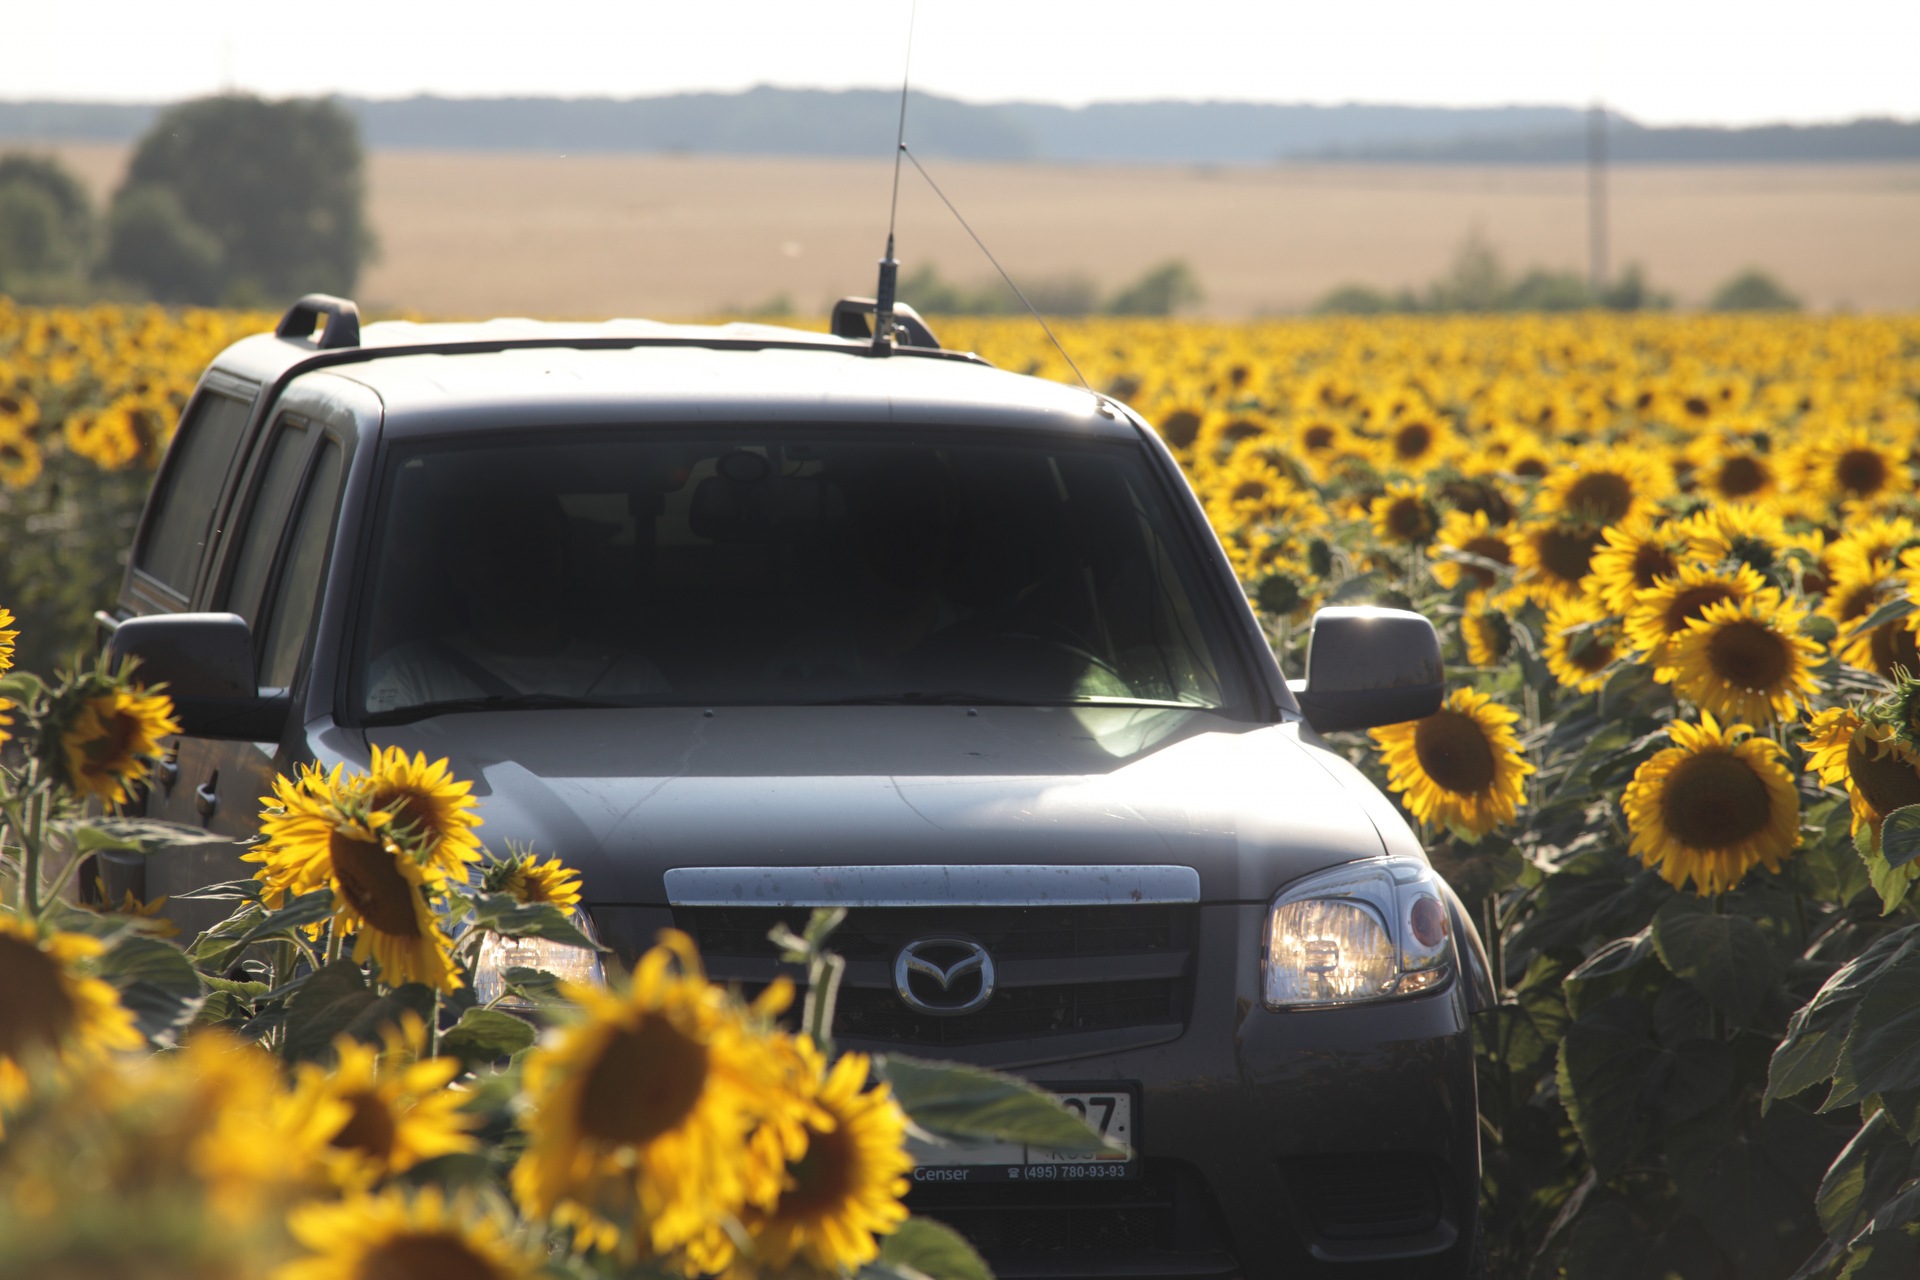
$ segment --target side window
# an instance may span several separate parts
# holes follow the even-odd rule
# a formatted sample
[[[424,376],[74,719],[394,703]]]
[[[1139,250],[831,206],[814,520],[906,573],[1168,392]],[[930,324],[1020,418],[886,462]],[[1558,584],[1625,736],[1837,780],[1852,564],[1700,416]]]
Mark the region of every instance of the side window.
[[[286,688],[292,683],[298,659],[314,614],[332,532],[343,464],[342,448],[333,439],[324,439],[293,524],[283,564],[266,617],[259,678],[262,687]]]
[[[238,552],[224,597],[225,608],[247,619],[259,639],[260,604],[309,456],[312,432],[298,419],[283,417],[274,429],[266,460],[239,531]]]
[[[146,532],[134,562],[137,570],[183,596],[190,594],[221,490],[252,408],[249,401],[211,391],[202,391],[180,425],[152,499]]]

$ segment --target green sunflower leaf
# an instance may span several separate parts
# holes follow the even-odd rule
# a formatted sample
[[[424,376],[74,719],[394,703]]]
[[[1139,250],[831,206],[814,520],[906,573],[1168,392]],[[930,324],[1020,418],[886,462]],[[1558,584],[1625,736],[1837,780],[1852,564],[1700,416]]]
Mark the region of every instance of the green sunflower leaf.
[[[1899,869],[1920,856],[1920,804],[1896,809],[1886,815],[1882,828],[1882,854],[1889,868]]]
[[[950,1227],[928,1218],[912,1217],[883,1240],[877,1268],[866,1269],[910,1277],[925,1277],[929,1280],[993,1280],[992,1272],[969,1243]]]
[[[1072,1155],[1113,1154],[1125,1148],[1102,1137],[1084,1120],[1032,1086],[1013,1077],[969,1066],[886,1054],[873,1059],[874,1074],[891,1084],[895,1097],[916,1127],[938,1141],[965,1143],[1025,1143]]]
[[[1759,925],[1743,915],[1712,915],[1698,900],[1676,897],[1657,912],[1650,931],[1654,948],[1671,972],[1692,982],[1701,992],[1740,1025],[1748,1023],[1782,975],[1782,964]]]
[[[509,1057],[532,1044],[535,1038],[535,1029],[527,1022],[501,1010],[475,1007],[467,1010],[456,1025],[441,1036],[440,1055],[457,1058],[469,1066]]]
[[[202,982],[185,953],[170,943],[155,938],[131,935],[121,938],[94,961],[95,972],[117,989],[122,1004],[132,1013],[143,1034],[151,1040],[164,1041],[193,1018],[206,994]]]
[[[606,951],[577,927],[569,910],[552,903],[521,903],[510,894],[482,894],[473,903],[473,925],[507,937],[533,937],[595,951]]]

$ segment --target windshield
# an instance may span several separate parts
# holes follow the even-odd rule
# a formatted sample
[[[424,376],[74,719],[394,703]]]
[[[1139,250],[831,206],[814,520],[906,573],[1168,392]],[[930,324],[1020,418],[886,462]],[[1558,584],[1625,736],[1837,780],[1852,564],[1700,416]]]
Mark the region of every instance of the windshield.
[[[1171,517],[1138,446],[1046,440],[1010,444],[967,436],[942,441],[919,429],[909,445],[866,434],[762,429],[684,436],[652,430],[399,447],[392,454],[383,486],[370,603],[355,651],[352,694],[367,719],[402,719],[441,710],[513,706],[967,702],[1035,705],[1126,702],[1219,706],[1225,697],[1214,629],[1202,625]]]

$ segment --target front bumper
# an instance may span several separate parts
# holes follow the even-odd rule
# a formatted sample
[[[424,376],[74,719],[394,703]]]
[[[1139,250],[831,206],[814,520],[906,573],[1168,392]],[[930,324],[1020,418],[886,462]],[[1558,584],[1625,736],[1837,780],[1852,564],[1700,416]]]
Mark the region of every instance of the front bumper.
[[[1467,986],[1459,977],[1434,993],[1373,1005],[1278,1013],[1263,1008],[1259,988],[1264,905],[1222,904],[1200,906],[1191,1001],[1185,1027],[1159,1043],[1101,1052],[1082,1037],[1038,1037],[929,1052],[921,1045],[848,1042],[846,1047],[948,1057],[1014,1072],[1038,1083],[1135,1082],[1142,1092],[1135,1137],[1144,1164],[1141,1180],[1090,1185],[950,1184],[916,1186],[907,1201],[914,1212],[945,1221],[973,1239],[1002,1279],[1084,1276],[1451,1276],[1465,1274],[1474,1239],[1480,1169]],[[597,908],[603,939],[630,954],[673,919],[666,909]]]

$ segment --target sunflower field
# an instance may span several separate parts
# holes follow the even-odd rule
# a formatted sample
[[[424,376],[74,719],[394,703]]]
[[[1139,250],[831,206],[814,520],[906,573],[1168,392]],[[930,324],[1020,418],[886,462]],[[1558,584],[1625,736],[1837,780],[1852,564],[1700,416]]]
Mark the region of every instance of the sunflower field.
[[[1289,674],[1300,674],[1312,611],[1325,604],[1373,603],[1420,609],[1440,629],[1452,693],[1433,717],[1332,741],[1399,800],[1480,925],[1502,994],[1478,1024],[1487,1254],[1493,1276],[1894,1277],[1920,1261],[1920,612],[1920,318],[1598,315],[1281,320],[1244,324],[1111,320],[1056,325],[1077,372],[1030,322],[945,320],[942,338],[1005,366],[1112,391],[1152,421],[1185,468]],[[81,928],[81,908],[19,882],[0,957],[29,948],[67,984],[38,1042],[0,1006],[1,1258],[28,1212],[73,1192],[33,1154],[97,1131],[129,1150],[192,1113],[187,1172],[199,1212],[258,1222],[264,1195],[288,1223],[288,1277],[372,1275],[340,1250],[452,1239],[514,1276],[538,1239],[604,1274],[643,1256],[695,1275],[800,1259],[806,1246],[769,1225],[810,1150],[806,1116],[913,1112],[913,1072],[832,1054],[829,1024],[801,1037],[699,978],[698,959],[671,940],[608,990],[532,984],[520,996],[565,1005],[538,1047],[459,985],[485,935],[566,934],[565,870],[524,851],[497,854],[399,795],[458,791],[427,762],[379,759],[371,776],[285,779],[233,922],[182,951],[156,938],[165,909],[131,902]],[[32,311],[0,305],[0,593],[62,652],[85,640],[87,615],[110,600],[131,518],[178,404],[211,353],[267,317],[123,310]],[[7,811],[8,845],[80,854],[159,838],[127,820],[85,820],[71,805],[90,775],[46,742],[118,741],[102,759],[137,758],[139,690],[101,671],[0,688],[37,746],[43,807]],[[699,1119],[665,1130],[638,1113],[597,1144],[538,1116],[578,1114],[596,1066],[628,1054],[664,1073],[691,1042],[715,1065],[713,1102],[764,1150],[721,1158]],[[884,1184],[841,1203],[857,1226],[814,1233],[816,1270],[889,1264],[885,1241],[913,1240]],[[354,867],[402,877],[418,915],[383,932],[373,905],[353,903]],[[267,1176],[242,1130],[326,1150],[293,1186]],[[893,1119],[814,1124],[811,1134],[867,1135],[871,1169],[899,1156]],[[285,967],[241,982],[220,964],[270,938]],[[810,929],[793,953],[828,974],[830,937]],[[920,1236],[922,1269],[941,1275],[948,1243]],[[21,1064],[46,1044],[59,1048],[45,1085]],[[136,726],[116,739],[104,726],[109,691]],[[317,1107],[319,1096],[387,1099],[367,1112]],[[784,1094],[753,1073],[789,1070]]]

